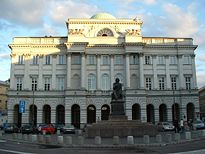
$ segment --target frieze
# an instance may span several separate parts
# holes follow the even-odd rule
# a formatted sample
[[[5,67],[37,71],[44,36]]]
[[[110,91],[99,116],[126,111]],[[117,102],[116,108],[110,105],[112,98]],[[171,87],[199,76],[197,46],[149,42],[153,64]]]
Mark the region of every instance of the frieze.
[[[69,34],[72,35],[83,35],[84,29],[69,29]]]
[[[124,30],[126,31],[126,35],[131,36],[141,36],[141,30],[140,29],[136,30],[137,29],[126,29],[128,30]]]

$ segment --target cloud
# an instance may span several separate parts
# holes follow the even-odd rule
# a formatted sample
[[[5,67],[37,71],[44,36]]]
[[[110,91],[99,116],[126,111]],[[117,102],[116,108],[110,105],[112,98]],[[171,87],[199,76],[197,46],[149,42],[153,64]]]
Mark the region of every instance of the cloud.
[[[44,12],[45,0],[14,0],[1,0],[0,10],[0,18],[10,22],[10,23],[17,24],[24,26],[28,26],[33,27],[38,25],[39,27],[42,23],[43,21],[43,17],[42,19]]]
[[[68,1],[51,1],[50,6],[49,14],[49,18],[56,24],[61,25],[63,24],[64,25],[66,20],[71,17],[72,18],[89,18],[99,10],[97,6],[90,3],[88,3],[88,4],[83,1],[79,3],[78,1],[66,0]]]
[[[204,81],[205,77],[205,71],[198,71],[196,74],[197,78],[197,82],[198,88],[200,88],[204,86],[205,84],[205,79]]]
[[[8,53],[0,53],[0,59],[3,59],[1,60],[6,59],[10,59],[10,54]]]
[[[169,35],[177,37],[190,37],[197,33],[199,30],[199,26],[200,24],[195,15],[194,17],[194,14],[188,10],[186,11],[182,10],[181,8],[174,4],[169,3],[165,3],[163,6],[163,9],[165,13],[165,15],[160,18],[160,24],[165,32],[165,33],[169,33]]]

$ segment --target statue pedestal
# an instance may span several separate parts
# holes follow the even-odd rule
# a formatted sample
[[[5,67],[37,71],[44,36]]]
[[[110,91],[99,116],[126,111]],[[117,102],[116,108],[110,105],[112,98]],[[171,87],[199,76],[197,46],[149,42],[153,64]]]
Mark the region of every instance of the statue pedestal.
[[[125,120],[126,119],[127,121],[127,116],[125,116],[125,109],[124,111],[125,105],[124,107],[125,103],[123,100],[112,100],[111,103],[111,113],[109,119],[110,120],[123,120],[121,119]]]

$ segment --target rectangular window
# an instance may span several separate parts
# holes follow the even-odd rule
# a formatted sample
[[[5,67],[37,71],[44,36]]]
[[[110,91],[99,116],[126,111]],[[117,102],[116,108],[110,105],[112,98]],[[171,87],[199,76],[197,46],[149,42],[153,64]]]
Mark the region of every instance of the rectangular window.
[[[191,56],[184,56],[184,64],[191,64],[192,63],[191,60]]]
[[[88,55],[88,64],[91,65],[95,65],[96,63],[96,55]]]
[[[39,56],[33,56],[32,63],[33,65],[37,65],[38,64]]]
[[[22,85],[23,81],[23,78],[21,77],[17,77],[16,80],[17,87],[17,91],[21,91],[22,89],[23,83]]]
[[[185,77],[185,81],[186,89],[189,90],[191,89],[191,77]]]
[[[57,89],[60,90],[64,90],[65,88],[65,78],[63,77],[57,77]]]
[[[121,55],[117,55],[113,58],[115,58],[115,64],[118,65],[122,65],[123,63],[123,56]]]
[[[24,64],[24,56],[22,55],[18,57],[18,64]]]
[[[152,88],[152,84],[151,79],[152,78],[149,77],[145,78],[146,85],[145,85],[147,90],[151,90]]]
[[[76,54],[72,54],[71,60],[73,65],[80,65],[81,63],[81,59],[80,55]]]
[[[175,76],[172,76],[171,79],[171,86],[172,90],[176,90],[177,88],[177,81]]]
[[[158,64],[165,64],[165,60],[164,56],[158,56]]]
[[[51,78],[49,77],[45,77],[44,80],[44,89],[45,91],[49,91],[50,90],[51,82]]]
[[[177,56],[170,56],[170,64],[177,64]]]
[[[159,80],[159,88],[160,90],[164,90],[165,88],[165,81],[164,77],[160,77]]]
[[[138,64],[138,62],[139,60],[137,55],[131,55],[130,58],[130,64],[134,64],[132,65]]]
[[[110,61],[109,63],[109,56],[107,55],[102,55],[101,60],[101,64],[104,65],[109,65]]]
[[[150,63],[151,65],[151,57],[149,56],[145,56],[145,64],[149,65]]]
[[[51,56],[50,55],[46,55],[45,58],[45,63],[46,65],[50,65],[51,63]]]
[[[58,58],[58,64],[65,64],[65,55],[59,55]]]
[[[32,91],[37,91],[37,78],[36,77],[32,77],[31,82],[32,80]]]

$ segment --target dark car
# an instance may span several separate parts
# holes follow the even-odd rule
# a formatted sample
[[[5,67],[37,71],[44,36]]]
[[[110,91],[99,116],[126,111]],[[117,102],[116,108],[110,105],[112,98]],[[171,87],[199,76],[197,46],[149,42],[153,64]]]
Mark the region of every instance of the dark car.
[[[19,133],[20,131],[20,130],[17,126],[16,124],[9,124],[9,123],[5,126],[4,131],[6,133]]]
[[[58,131],[62,132],[62,128],[66,125],[62,124],[55,124],[55,126],[54,126],[56,130],[56,133]]]
[[[62,133],[67,134],[75,134],[75,127],[74,126],[70,124],[66,124],[61,130]]]
[[[28,134],[35,133],[35,129],[32,125],[28,124],[26,124],[22,126],[21,129],[21,133],[24,134]]]

